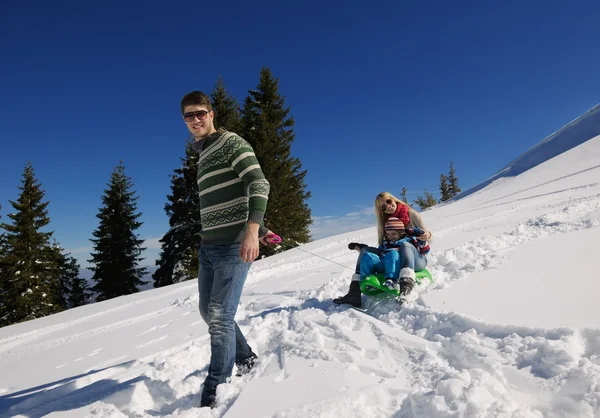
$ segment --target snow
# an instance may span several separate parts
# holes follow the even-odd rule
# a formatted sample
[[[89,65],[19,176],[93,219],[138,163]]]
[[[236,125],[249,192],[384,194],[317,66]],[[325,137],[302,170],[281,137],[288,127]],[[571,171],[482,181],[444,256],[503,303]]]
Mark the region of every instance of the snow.
[[[501,176],[454,201],[422,213],[426,224],[435,233],[428,267],[436,281],[416,287],[411,302],[400,309],[393,300],[364,299],[372,315],[332,304],[331,299],[346,292],[358,253],[346,249],[349,242],[376,243],[375,226],[322,239],[253,263],[236,318],[260,359],[252,373],[219,386],[217,409],[198,408],[201,387],[210,357],[208,329],[199,316],[197,285],[192,281],[105,301],[0,329],[0,417],[338,417],[600,417],[600,305],[596,302],[600,289],[600,257],[596,256],[600,233],[600,135],[581,142],[581,127],[590,128],[589,119],[582,119],[530,151],[527,160],[535,162],[516,176]],[[546,161],[531,155],[542,148]],[[549,152],[554,141],[562,152]]]
[[[586,290],[595,288],[600,274],[600,257],[593,257],[589,243],[600,243],[600,228],[570,232],[523,244],[504,265],[496,269],[478,272],[442,291],[432,292],[423,297],[427,304],[446,311],[459,311],[464,314],[482,319],[488,322],[543,327],[599,327],[598,318],[589,314],[596,309],[598,295]],[[564,305],[564,300],[577,300],[577,309],[565,316],[564,309],[557,309]],[[539,299],[536,310],[531,309],[531,299]],[[522,272],[531,271],[529,265],[535,265],[537,269],[526,276]],[[460,302],[463,296],[470,301],[467,306]],[[505,295],[506,303],[498,300],[498,295]],[[568,255],[565,254],[565,246],[569,246]],[[556,280],[548,279],[556,276]]]
[[[489,179],[474,187],[460,195],[460,198],[475,192],[504,177],[512,177],[517,176],[533,168],[542,163],[544,163],[560,154],[569,150],[587,141],[600,133],[600,104],[598,104],[585,113],[569,123],[543,140],[511,162],[503,169]]]

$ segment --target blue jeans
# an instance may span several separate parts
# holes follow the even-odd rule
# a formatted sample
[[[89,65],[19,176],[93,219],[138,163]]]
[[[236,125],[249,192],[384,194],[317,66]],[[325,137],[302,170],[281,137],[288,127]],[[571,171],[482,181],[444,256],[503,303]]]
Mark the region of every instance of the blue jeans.
[[[229,245],[201,245],[199,253],[199,275],[198,282],[200,314],[208,326],[211,346],[211,358],[207,377],[205,381],[202,396],[202,401],[208,401],[215,397],[217,385],[225,382],[231,375],[235,361],[245,359],[253,354],[245,338],[234,320],[243,288],[251,263],[243,261],[239,255],[240,243]]]
[[[387,277],[397,278],[401,269],[407,267],[415,271],[423,270],[427,265],[427,260],[426,256],[422,255],[414,245],[404,241],[398,251],[389,251],[382,254],[381,256],[371,251],[361,251],[359,258],[359,271],[361,280],[374,273],[385,273]],[[371,247],[362,249],[365,250]]]

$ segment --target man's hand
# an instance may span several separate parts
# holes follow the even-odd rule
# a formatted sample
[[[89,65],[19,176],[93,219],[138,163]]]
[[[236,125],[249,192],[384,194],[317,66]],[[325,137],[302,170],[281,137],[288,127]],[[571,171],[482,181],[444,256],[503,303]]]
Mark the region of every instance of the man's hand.
[[[259,253],[259,245],[258,234],[259,224],[252,222],[248,222],[245,235],[241,242],[240,249],[240,256],[244,262],[252,262],[258,257]]]
[[[263,236],[259,238],[259,242],[264,245],[277,244],[281,242],[281,237],[275,234],[270,230],[268,230],[268,232]]]

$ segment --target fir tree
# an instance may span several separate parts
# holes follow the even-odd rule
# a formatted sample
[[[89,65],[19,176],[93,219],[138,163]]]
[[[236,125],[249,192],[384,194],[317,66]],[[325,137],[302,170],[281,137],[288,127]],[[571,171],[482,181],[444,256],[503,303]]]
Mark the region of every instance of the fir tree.
[[[62,301],[68,309],[86,304],[88,300],[91,296],[88,285],[86,280],[79,277],[80,273],[80,267],[76,259],[69,254],[65,254],[63,248],[57,247],[59,254],[61,275],[60,276],[60,293]]]
[[[414,201],[421,209],[422,210],[434,206],[438,203],[437,199],[433,196],[433,194],[426,190],[424,192],[425,196],[424,198],[420,196],[417,197]]]
[[[448,182],[448,178],[443,174],[441,174],[440,177],[440,202],[444,202],[448,200],[452,197],[450,191]]]
[[[215,112],[215,126],[217,129],[224,128],[231,132],[240,133],[241,125],[241,117],[239,104],[235,98],[228,93],[221,77],[219,77],[216,85],[211,94],[211,98],[213,109]]]
[[[89,286],[86,280],[81,278],[77,275],[75,276],[75,265],[71,264],[72,262],[76,262],[75,259],[71,259],[71,261],[64,268],[66,269],[66,273],[71,275],[72,279],[72,285],[71,290],[69,296],[69,308],[73,308],[87,304],[88,301],[91,296],[91,294],[89,290]],[[77,274],[79,274],[79,272],[77,269]],[[76,268],[78,269],[78,263]]]
[[[70,285],[67,278],[64,274],[62,267],[63,257],[60,246],[55,242],[52,246],[53,255],[56,262],[58,266],[58,272],[57,279],[54,284],[54,288],[52,293],[54,297],[54,303],[64,308],[64,309],[68,309],[68,300],[70,289]]]
[[[8,287],[8,282],[7,278],[5,262],[7,254],[7,250],[5,233],[2,231],[0,231],[0,327],[3,323],[6,312],[5,305],[6,298],[5,291]],[[1,223],[2,216],[0,213],[0,225]],[[2,207],[0,204],[0,211]]]
[[[125,168],[121,162],[113,171],[108,187],[104,192],[102,199],[103,205],[96,216],[100,220],[98,228],[94,231],[92,241],[94,249],[90,262],[95,266],[88,268],[95,273],[92,278],[96,283],[91,290],[98,293],[96,300],[100,301],[120,296],[138,292],[138,287],[146,283],[142,278],[148,270],[138,265],[143,259],[140,254],[146,249],[142,247],[143,241],[134,233],[143,223],[138,221],[141,214],[137,212],[137,198],[133,189],[133,182],[125,173]]]
[[[460,193],[461,189],[458,183],[458,179],[456,176],[455,170],[452,161],[450,164],[450,169],[448,177],[448,185],[450,196],[450,197],[454,197]]]
[[[404,186],[401,191],[401,195],[400,199],[404,202],[408,204],[407,194],[407,190]]]
[[[2,300],[3,300],[1,324],[6,325],[42,317],[64,309],[56,302],[60,299],[56,292],[59,287],[59,266],[55,251],[49,242],[54,232],[45,232],[40,230],[50,224],[47,208],[50,202],[43,202],[45,193],[35,176],[33,168],[30,163],[24,169],[22,184],[19,188],[21,192],[17,201],[9,201],[16,212],[8,215],[12,223],[0,223],[0,228],[4,229],[1,247]]]
[[[169,201],[164,209],[169,219],[170,230],[161,238],[162,248],[159,259],[155,262],[159,267],[152,276],[154,280],[154,287],[159,287],[183,281],[198,278],[198,251],[200,244],[200,233],[201,226],[199,222],[200,210],[197,176],[198,153],[192,149],[193,138],[186,143],[185,154],[185,159],[181,158],[182,164],[181,168],[175,169],[171,179],[171,194],[167,196]]]
[[[270,191],[265,221],[265,226],[283,237],[285,247],[293,247],[311,240],[309,226],[312,222],[310,209],[305,201],[312,195],[306,189],[304,181],[307,171],[302,169],[300,159],[291,156],[291,146],[294,140],[294,119],[289,116],[290,108],[285,106],[284,99],[278,92],[279,80],[273,77],[269,68],[262,68],[260,72],[260,82],[255,90],[249,90],[249,96],[245,99],[242,117],[244,137],[253,148],[263,171],[270,184]],[[278,248],[261,246],[261,255],[267,256],[279,251]]]

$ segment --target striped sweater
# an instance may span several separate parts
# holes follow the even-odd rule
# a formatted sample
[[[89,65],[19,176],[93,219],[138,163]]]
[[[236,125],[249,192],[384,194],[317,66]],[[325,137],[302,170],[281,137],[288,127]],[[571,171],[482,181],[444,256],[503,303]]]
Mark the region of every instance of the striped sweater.
[[[201,235],[202,243],[212,245],[226,245],[240,242],[244,235],[248,220],[260,224],[259,237],[268,231],[262,224],[267,205],[270,186],[264,175],[250,144],[233,132],[220,131],[192,145],[199,154],[197,178],[200,199]]]

